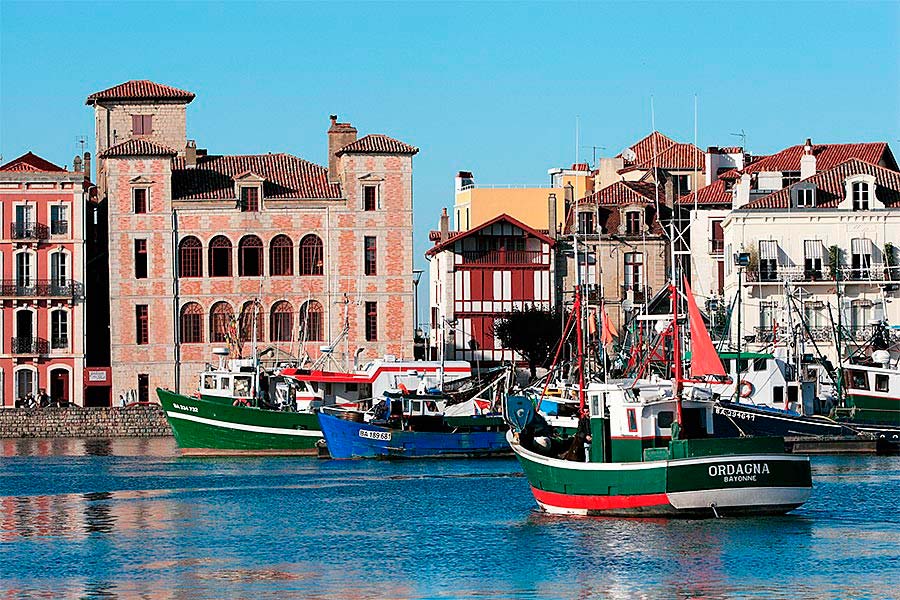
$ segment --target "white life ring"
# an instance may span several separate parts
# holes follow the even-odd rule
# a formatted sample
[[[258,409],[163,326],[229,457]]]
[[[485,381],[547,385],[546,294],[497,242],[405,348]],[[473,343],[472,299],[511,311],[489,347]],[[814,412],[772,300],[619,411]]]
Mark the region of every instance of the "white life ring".
[[[747,398],[751,397],[755,393],[755,389],[754,385],[748,380],[745,379],[741,381],[739,386],[740,398]]]

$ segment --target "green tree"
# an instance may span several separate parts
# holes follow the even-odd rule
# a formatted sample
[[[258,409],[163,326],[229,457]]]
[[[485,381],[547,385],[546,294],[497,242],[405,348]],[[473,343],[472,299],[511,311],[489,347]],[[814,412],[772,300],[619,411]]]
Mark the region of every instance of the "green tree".
[[[494,337],[499,339],[504,348],[512,350],[521,356],[528,363],[532,379],[536,378],[536,368],[549,360],[561,335],[561,327],[560,316],[558,312],[539,309],[526,305],[523,310],[513,310],[494,322],[493,333]]]

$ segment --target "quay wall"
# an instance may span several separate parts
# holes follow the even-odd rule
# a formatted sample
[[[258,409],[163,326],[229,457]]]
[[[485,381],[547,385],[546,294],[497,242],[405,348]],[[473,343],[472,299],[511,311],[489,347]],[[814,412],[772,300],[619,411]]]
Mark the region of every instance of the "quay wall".
[[[103,438],[112,437],[134,437],[138,438],[166,436],[172,435],[161,407],[157,405],[144,406],[118,407],[90,407],[44,408],[32,409],[12,408],[0,410],[0,438],[32,438],[87,437]]]

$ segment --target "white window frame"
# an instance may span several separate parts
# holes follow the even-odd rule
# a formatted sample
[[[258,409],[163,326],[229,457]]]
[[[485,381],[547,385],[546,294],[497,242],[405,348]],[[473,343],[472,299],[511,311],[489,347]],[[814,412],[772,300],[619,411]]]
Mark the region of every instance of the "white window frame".
[[[19,365],[13,368],[13,402],[19,399],[18,390],[19,385],[18,374],[23,371],[28,371],[32,373],[32,388],[31,393],[37,400],[37,395],[40,384],[39,371],[37,367],[30,365]]]
[[[47,338],[50,344],[50,349],[51,353],[57,352],[60,353],[69,353],[72,343],[72,337],[71,333],[72,327],[72,316],[71,311],[64,307],[53,307],[49,312],[48,326],[48,334]],[[54,324],[53,319],[56,312],[65,315],[65,333],[67,340],[67,344],[63,347],[57,348],[53,346],[54,334]]]

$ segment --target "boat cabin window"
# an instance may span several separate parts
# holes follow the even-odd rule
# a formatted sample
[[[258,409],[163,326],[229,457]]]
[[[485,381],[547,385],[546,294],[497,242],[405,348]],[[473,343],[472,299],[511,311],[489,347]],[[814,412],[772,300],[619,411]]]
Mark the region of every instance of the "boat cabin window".
[[[869,390],[867,374],[865,371],[855,370],[849,370],[849,383],[851,388],[865,390]]]
[[[421,412],[421,402],[419,401],[412,401],[411,404],[412,407],[411,412],[412,412],[416,413]]]
[[[250,392],[250,377],[235,377],[234,390],[235,395],[240,396],[249,396]]]
[[[230,379],[227,377],[222,377],[219,381],[219,388],[223,390],[227,390],[230,389]]]
[[[359,384],[359,395],[358,393],[359,398],[372,398],[372,393],[371,384]]]
[[[739,367],[737,367],[740,372],[744,372],[748,371],[749,359],[739,359],[737,360],[738,366]]]
[[[636,414],[636,410],[633,408],[627,408],[628,432],[636,432],[638,431]]]
[[[601,395],[597,394],[590,395],[590,414],[597,417],[601,416]]]
[[[211,375],[204,375],[203,378],[203,385],[202,383],[204,389],[216,389],[215,378]]]
[[[657,424],[660,429],[665,429],[670,428],[673,422],[674,418],[674,413],[671,411],[663,411],[657,414]]]
[[[885,374],[875,374],[875,391],[882,392],[889,392],[889,376]]]
[[[433,401],[426,401],[425,406],[427,411],[433,412],[437,412],[438,410],[436,403]]]
[[[767,359],[763,358],[754,358],[753,361],[753,370],[757,372],[761,371],[765,371],[767,367]]]
[[[772,391],[772,403],[776,405],[783,404],[784,400],[784,390],[783,386],[773,386]]]
[[[790,385],[787,390],[788,394],[788,403],[795,403],[798,401],[799,391],[799,387],[795,385]]]
[[[357,392],[358,390],[358,384],[354,383],[346,383],[345,386],[345,391],[348,392]]]

